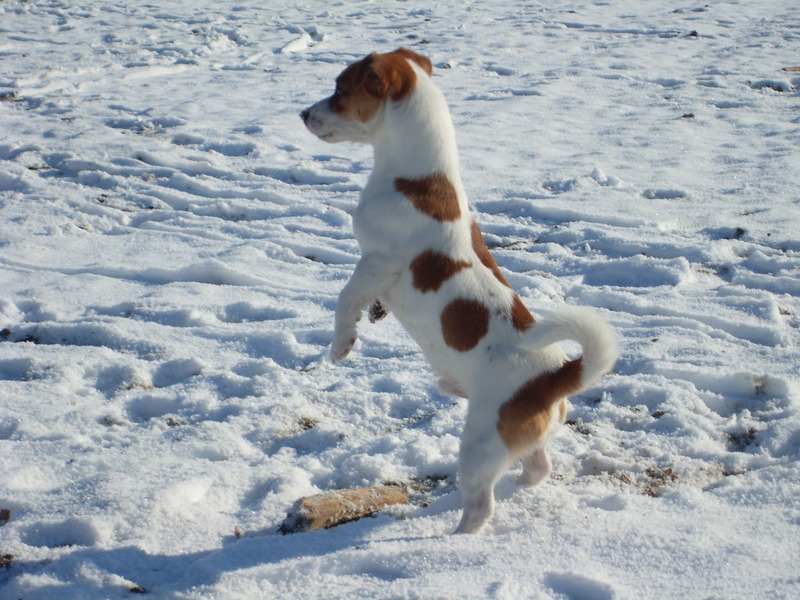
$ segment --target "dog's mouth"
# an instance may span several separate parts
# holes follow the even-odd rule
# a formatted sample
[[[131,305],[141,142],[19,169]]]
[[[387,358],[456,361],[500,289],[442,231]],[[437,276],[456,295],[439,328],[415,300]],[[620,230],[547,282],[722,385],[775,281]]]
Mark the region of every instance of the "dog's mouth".
[[[308,130],[320,139],[330,142],[335,135],[335,131],[331,130],[327,131],[321,131],[323,124],[321,120],[313,115],[311,109],[307,109],[300,112],[300,117]]]
[[[337,132],[334,130],[328,130],[322,131],[319,129],[314,127],[315,124],[311,123],[306,125],[310,132],[320,139],[329,143],[335,143],[337,140]],[[321,124],[317,124],[318,126]]]
[[[327,142],[333,142],[336,135],[335,131],[320,131],[311,126],[307,123],[307,127],[311,133],[315,135],[317,138]]]

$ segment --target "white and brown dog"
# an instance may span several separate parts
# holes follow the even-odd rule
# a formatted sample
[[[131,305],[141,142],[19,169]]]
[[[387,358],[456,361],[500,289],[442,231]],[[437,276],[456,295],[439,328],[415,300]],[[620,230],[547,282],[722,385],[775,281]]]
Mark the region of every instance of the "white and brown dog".
[[[311,133],[328,142],[352,141],[374,145],[374,166],[353,217],[354,232],[363,254],[337,301],[331,357],[334,362],[346,357],[356,341],[356,324],[370,305],[370,321],[382,316],[383,307],[394,313],[406,330],[417,341],[438,377],[442,392],[469,399],[469,407],[460,446],[459,479],[464,500],[462,517],[456,532],[476,532],[493,513],[494,487],[504,471],[520,458],[523,464],[522,483],[537,484],[550,473],[551,464],[544,445],[566,418],[566,397],[591,385],[611,368],[617,357],[614,334],[600,318],[584,309],[569,309],[537,323],[502,274],[483,241],[482,234],[468,206],[460,175],[454,129],[444,97],[431,80],[431,61],[405,48],[386,54],[372,54],[346,68],[338,77],[334,94],[300,113]],[[582,357],[571,361],[556,341],[575,339],[582,347]]]

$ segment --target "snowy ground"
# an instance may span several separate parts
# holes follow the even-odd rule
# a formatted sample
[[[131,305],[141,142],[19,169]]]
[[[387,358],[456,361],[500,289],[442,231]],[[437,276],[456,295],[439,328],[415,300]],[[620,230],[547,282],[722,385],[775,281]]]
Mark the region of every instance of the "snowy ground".
[[[416,2],[165,1],[149,3],[3,0],[0,7],[0,551],[0,600],[130,598],[132,590],[157,598],[569,598],[800,598],[800,188],[800,71],[800,10],[794,0],[674,2],[647,1],[531,3],[520,0]],[[348,217],[372,163],[367,147],[323,144],[305,131],[296,113],[331,92],[333,78],[349,61],[405,44],[431,57],[457,126],[465,185],[499,265],[535,315],[567,303],[594,306],[617,328],[623,353],[615,372],[572,402],[567,425],[551,445],[555,474],[537,489],[518,488],[513,470],[498,486],[498,513],[479,536],[450,536],[460,513],[455,460],[465,404],[438,394],[422,356],[392,318],[362,329],[359,350],[340,366],[326,362],[335,299],[358,257]],[[326,531],[282,536],[276,530],[296,498],[323,490],[386,483],[413,485],[416,505]]]

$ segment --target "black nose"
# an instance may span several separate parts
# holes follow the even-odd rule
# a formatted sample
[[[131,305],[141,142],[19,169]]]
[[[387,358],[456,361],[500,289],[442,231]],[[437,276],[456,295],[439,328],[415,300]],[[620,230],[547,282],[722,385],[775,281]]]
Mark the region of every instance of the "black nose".
[[[306,109],[302,111],[301,111],[300,115],[301,119],[305,122],[307,122],[310,114],[310,110]]]

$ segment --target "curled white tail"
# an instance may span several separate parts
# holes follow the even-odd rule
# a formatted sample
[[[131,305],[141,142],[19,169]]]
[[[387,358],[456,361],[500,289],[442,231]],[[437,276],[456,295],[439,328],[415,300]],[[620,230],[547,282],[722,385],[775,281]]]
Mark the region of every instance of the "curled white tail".
[[[569,307],[560,310],[536,322],[523,336],[519,346],[532,350],[537,350],[560,341],[573,340],[579,343],[582,349],[581,389],[590,386],[612,368],[618,356],[616,337],[611,327],[593,311],[585,308]]]

